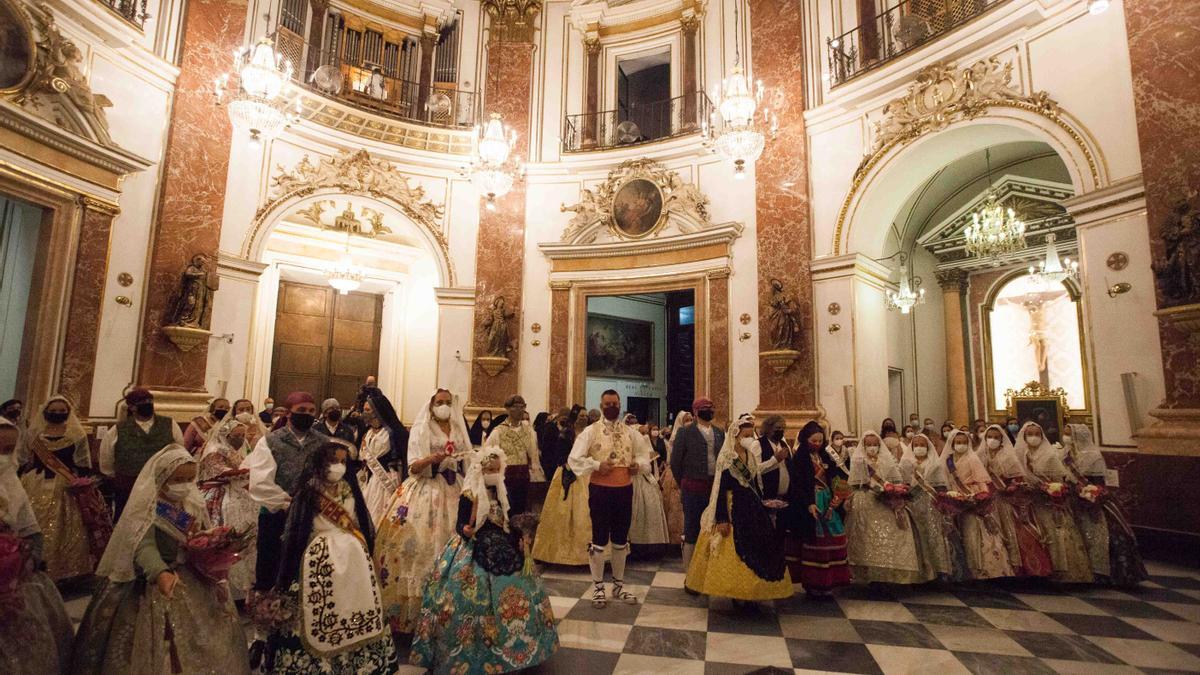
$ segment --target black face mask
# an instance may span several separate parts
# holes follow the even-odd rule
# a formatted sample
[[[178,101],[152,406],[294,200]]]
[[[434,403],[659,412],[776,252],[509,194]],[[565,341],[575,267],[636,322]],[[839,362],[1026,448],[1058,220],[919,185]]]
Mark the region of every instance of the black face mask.
[[[342,418],[342,411],[335,409],[336,410],[331,410],[326,413],[326,418],[329,422],[337,424]]]
[[[312,427],[314,420],[314,415],[307,413],[296,413],[294,412],[290,414],[289,423],[293,428],[301,432],[306,432]]]
[[[218,409],[213,411],[213,415],[217,420],[221,420],[228,414],[228,410]]]
[[[707,422],[712,421],[715,415],[715,411],[710,409],[703,409],[698,411],[697,416],[702,420]]]
[[[155,410],[153,402],[143,402],[135,405],[134,407],[136,415],[140,417],[149,417],[153,415]]]
[[[784,430],[773,430],[770,437],[773,441],[778,442],[782,441],[785,434]]]
[[[46,421],[51,424],[62,424],[66,422],[70,414],[66,412],[50,412],[48,411],[43,413],[43,416]]]
[[[602,409],[602,413],[605,419],[610,420],[608,421],[616,420],[620,413],[619,407],[613,406],[607,406]]]

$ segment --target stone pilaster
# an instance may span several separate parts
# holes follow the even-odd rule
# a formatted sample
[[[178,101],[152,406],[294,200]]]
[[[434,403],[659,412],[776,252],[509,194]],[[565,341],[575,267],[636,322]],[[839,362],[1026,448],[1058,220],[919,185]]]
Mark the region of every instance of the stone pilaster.
[[[948,411],[949,418],[957,424],[968,424],[970,420],[970,412],[968,400],[968,387],[967,368],[962,307],[968,287],[968,273],[963,270],[945,270],[936,273],[938,283],[941,288],[944,314],[945,349]]]

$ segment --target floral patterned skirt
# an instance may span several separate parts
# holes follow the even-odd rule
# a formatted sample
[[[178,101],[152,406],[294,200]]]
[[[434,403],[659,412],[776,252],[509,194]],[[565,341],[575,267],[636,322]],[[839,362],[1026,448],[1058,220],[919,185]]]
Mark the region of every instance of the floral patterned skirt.
[[[14,611],[8,607],[3,608],[0,618],[0,671],[13,675],[40,675],[69,672],[71,646],[73,634],[71,623],[59,593],[50,577],[45,572],[36,572],[22,582],[17,593],[21,603],[20,608]]]
[[[563,471],[561,466],[555,473],[549,487],[542,511],[533,547],[533,557],[537,560],[553,564],[570,565],[586,565],[588,561],[587,547],[591,537],[591,524],[588,500],[588,478],[577,479],[570,487],[564,500],[562,483]]]
[[[438,673],[497,673],[517,671],[535,666],[547,660],[559,645],[551,605],[539,578],[524,570],[510,575],[493,575],[474,561],[474,541],[455,535],[447,545],[425,589],[421,610],[414,634],[410,659],[413,664]]]

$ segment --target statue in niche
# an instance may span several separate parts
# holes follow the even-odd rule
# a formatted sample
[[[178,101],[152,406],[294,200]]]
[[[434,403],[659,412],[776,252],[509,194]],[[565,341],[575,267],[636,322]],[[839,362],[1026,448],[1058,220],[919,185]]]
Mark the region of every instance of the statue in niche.
[[[786,293],[782,281],[773,277],[770,281],[772,291],[769,302],[770,310],[768,317],[770,338],[773,349],[778,350],[794,350],[801,332],[800,307],[793,294]]]
[[[1190,198],[1179,200],[1159,232],[1165,248],[1161,259],[1152,265],[1164,297],[1173,304],[1183,304],[1200,302],[1200,210],[1193,204],[1196,200],[1194,193]]]
[[[506,299],[502,296],[497,296],[494,300],[483,321],[483,327],[485,331],[486,345],[486,352],[488,356],[503,357],[511,350],[508,322],[515,316],[515,312],[508,311],[506,307]]]
[[[219,286],[216,277],[207,267],[207,257],[201,253],[193,256],[181,275],[178,291],[169,308],[165,325],[208,330],[211,320],[212,296]]]

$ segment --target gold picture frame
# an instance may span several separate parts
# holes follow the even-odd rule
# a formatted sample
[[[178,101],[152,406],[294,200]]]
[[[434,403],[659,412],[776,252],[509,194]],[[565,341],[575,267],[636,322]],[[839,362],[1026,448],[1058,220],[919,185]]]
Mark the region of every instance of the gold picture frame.
[[[1059,443],[1061,439],[1061,432],[1070,415],[1070,410],[1067,405],[1067,392],[1061,388],[1049,389],[1037,381],[1031,381],[1018,390],[1010,389],[1005,392],[1008,414],[1017,419],[1018,425],[1022,426],[1027,422],[1032,421],[1037,423],[1042,427],[1044,436],[1052,443]]]
[[[26,59],[23,74],[14,81],[7,84],[0,82],[0,95],[12,95],[20,92],[28,86],[35,76],[38,56],[37,44],[32,23],[27,13],[20,3],[15,0],[0,0],[0,18],[6,14],[11,17],[12,21],[0,21],[0,59],[6,60],[17,55],[9,52],[15,48],[24,48]],[[8,64],[0,64],[1,69]]]

